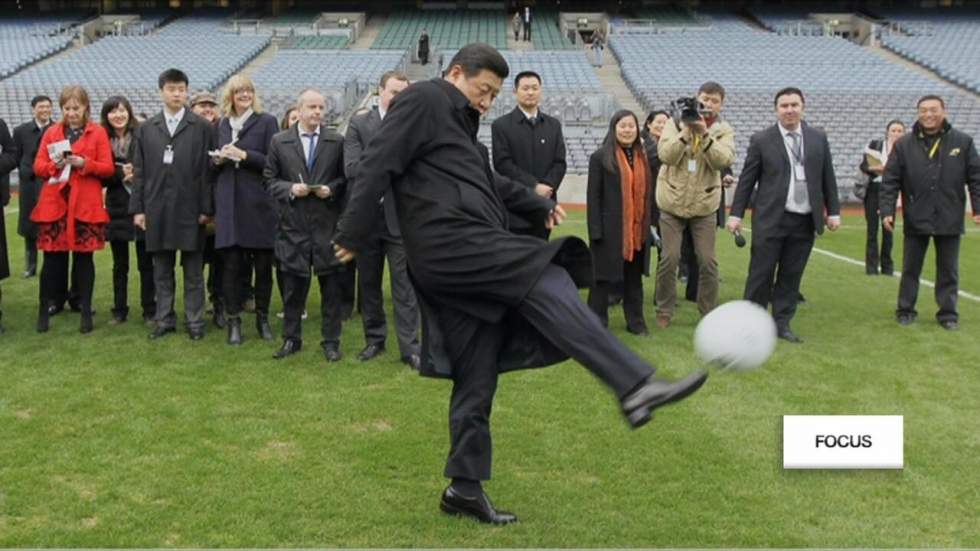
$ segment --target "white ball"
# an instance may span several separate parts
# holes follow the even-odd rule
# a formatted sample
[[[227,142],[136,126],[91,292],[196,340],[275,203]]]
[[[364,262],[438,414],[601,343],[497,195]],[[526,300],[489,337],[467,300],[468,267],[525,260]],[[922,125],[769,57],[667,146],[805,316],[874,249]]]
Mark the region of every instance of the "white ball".
[[[770,357],[775,348],[777,337],[777,330],[774,322],[767,310],[750,301],[740,300],[726,303],[716,308],[703,317],[696,329],[694,336],[695,352],[705,363],[713,364],[726,369],[747,370],[759,367]]]

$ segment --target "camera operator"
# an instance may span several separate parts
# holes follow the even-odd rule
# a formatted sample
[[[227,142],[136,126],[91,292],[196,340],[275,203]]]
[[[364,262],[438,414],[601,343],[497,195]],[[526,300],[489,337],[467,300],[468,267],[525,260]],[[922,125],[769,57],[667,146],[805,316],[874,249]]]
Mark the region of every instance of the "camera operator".
[[[702,315],[716,307],[718,292],[718,269],[715,254],[715,243],[717,216],[722,192],[722,174],[735,160],[734,130],[728,123],[721,120],[720,115],[725,95],[724,87],[715,82],[706,82],[700,87],[696,98],[683,98],[673,104],[678,111],[667,124],[658,143],[658,155],[662,163],[656,188],[656,200],[660,210],[660,226],[663,249],[657,270],[656,293],[656,323],[661,329],[669,326],[676,304],[676,273],[680,259],[682,238],[685,228],[690,228],[699,270],[698,308]]]

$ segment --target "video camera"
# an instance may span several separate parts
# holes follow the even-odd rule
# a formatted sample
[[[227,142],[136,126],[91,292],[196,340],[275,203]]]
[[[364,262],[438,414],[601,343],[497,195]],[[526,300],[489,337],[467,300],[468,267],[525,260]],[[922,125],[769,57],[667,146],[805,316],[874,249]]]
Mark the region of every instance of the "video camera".
[[[702,117],[709,117],[713,115],[712,111],[694,97],[683,97],[671,102],[669,109],[671,117],[674,121],[679,121],[685,124],[691,124],[700,121]]]

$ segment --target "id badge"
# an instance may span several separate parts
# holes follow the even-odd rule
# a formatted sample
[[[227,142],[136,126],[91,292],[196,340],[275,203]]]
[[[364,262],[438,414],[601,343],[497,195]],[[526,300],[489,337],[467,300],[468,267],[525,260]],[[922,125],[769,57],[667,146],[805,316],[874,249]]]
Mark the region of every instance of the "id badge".
[[[794,164],[794,176],[797,181],[806,181],[805,167],[801,164]]]
[[[695,159],[689,159],[688,162],[688,169],[689,173],[693,174],[696,173],[697,169],[697,163]]]
[[[172,147],[168,146],[167,147],[164,152],[163,157],[163,164],[168,165],[172,164],[174,159],[174,152]]]

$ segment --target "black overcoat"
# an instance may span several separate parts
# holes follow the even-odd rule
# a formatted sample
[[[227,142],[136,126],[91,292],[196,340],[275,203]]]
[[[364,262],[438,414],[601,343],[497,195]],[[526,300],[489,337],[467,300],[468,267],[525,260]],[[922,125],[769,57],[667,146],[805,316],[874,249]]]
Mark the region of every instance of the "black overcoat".
[[[41,139],[45,131],[49,128],[51,123],[39,128],[34,119],[15,128],[13,135],[14,145],[17,157],[19,182],[18,193],[19,197],[18,234],[24,237],[36,239],[38,234],[38,226],[30,220],[30,215],[37,203],[42,183],[34,176],[33,165]]]
[[[964,213],[966,206],[965,186],[969,187],[974,214],[980,214],[980,160],[972,137],[953,128],[946,122],[942,129],[937,153],[930,159],[922,138],[919,123],[915,124],[912,132],[899,139],[895,144],[887,162],[880,189],[879,208],[882,217],[895,215],[898,193],[902,195],[904,225],[903,232],[907,235],[958,235],[965,232]]]
[[[136,130],[136,148],[132,162],[134,166],[133,192],[130,199],[130,214],[146,214],[146,248],[148,252],[165,251],[199,251],[203,249],[205,238],[205,226],[199,223],[200,215],[213,215],[212,184],[208,151],[215,150],[215,132],[210,123],[187,109],[171,138],[162,112],[150,118]],[[174,151],[172,164],[164,164],[164,152],[169,144]]]
[[[549,365],[566,357],[521,318],[512,315],[514,310],[550,263],[563,264],[579,287],[591,284],[591,263],[585,243],[573,237],[546,242],[535,237],[514,235],[507,229],[508,209],[524,214],[537,213],[542,223],[555,202],[535,195],[529,188],[492,172],[486,150],[478,141],[479,115],[460,91],[442,78],[412,84],[394,99],[378,133],[364,154],[358,183],[338,227],[336,242],[356,252],[373,226],[378,201],[389,188],[393,189],[408,265],[423,311],[423,375],[452,377],[452,366],[443,347],[440,311],[450,308],[487,323],[501,323],[508,333],[499,361],[501,371]]]
[[[279,132],[278,122],[272,115],[265,113],[251,115],[245,122],[234,145],[247,152],[246,159],[239,163],[227,161],[218,166],[217,178],[214,191],[215,203],[216,248],[224,248],[234,246],[256,249],[272,249],[273,245],[277,220],[274,201],[265,189],[263,174],[266,163],[266,156],[273,136]],[[219,148],[231,142],[231,128],[228,118],[223,118],[218,125],[217,143]]]
[[[113,176],[102,181],[105,188],[105,206],[111,220],[106,227],[106,240],[111,241],[131,241],[135,239],[139,231],[139,239],[144,239],[144,233],[133,225],[133,217],[129,214],[130,192],[123,183],[123,173],[120,164],[131,163],[136,150],[136,138],[134,134],[127,148],[126,155],[121,157],[114,155],[115,169]],[[132,181],[129,188],[132,189]]]
[[[587,191],[587,215],[590,246],[593,259],[594,277],[596,281],[619,282],[623,280],[624,274],[623,265],[624,261],[622,249],[623,237],[622,225],[623,208],[620,170],[611,171],[602,164],[602,148],[590,155]],[[645,213],[643,225],[645,237],[641,252],[641,259],[644,275],[649,275],[651,240],[648,235],[655,201],[652,175],[648,166]],[[635,152],[645,155],[645,149]]]
[[[300,124],[274,135],[269,149],[263,175],[266,188],[278,205],[278,225],[275,233],[274,250],[282,270],[290,274],[309,277],[311,268],[317,275],[346,270],[345,266],[335,257],[332,242],[346,189],[343,161],[344,138],[337,132],[321,125],[312,172],[307,169],[304,151],[299,134]],[[290,191],[292,184],[300,181],[301,176],[304,183],[327,185],[333,193],[324,200],[312,194],[301,198],[292,197]]]
[[[555,190],[554,198],[557,202],[557,193],[566,173],[566,150],[561,125],[557,119],[539,111],[536,124],[532,124],[520,109],[515,107],[512,112],[496,119],[491,126],[492,140],[493,164],[497,172],[532,188],[539,182],[547,184]]]
[[[17,166],[15,146],[6,123],[0,118],[0,280],[7,278],[10,274],[8,252],[6,236],[4,207],[8,206],[10,199],[10,188],[9,173]]]

